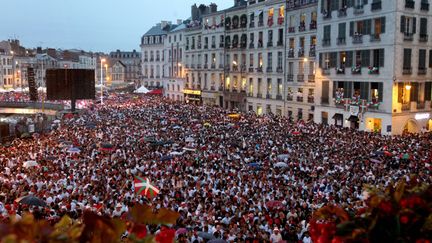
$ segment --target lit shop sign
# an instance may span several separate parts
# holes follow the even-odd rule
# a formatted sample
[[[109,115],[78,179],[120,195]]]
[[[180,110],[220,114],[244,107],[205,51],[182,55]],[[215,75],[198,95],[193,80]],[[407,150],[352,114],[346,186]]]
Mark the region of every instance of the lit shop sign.
[[[430,118],[430,114],[428,113],[422,113],[420,114],[416,114],[415,117],[416,120],[423,120],[428,119]]]
[[[182,92],[185,94],[194,95],[201,95],[201,91],[199,90],[190,90],[186,89]]]

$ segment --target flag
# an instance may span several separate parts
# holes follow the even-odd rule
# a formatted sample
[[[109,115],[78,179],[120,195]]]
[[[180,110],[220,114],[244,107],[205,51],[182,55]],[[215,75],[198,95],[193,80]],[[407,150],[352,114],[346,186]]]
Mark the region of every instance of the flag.
[[[139,194],[137,195],[142,195],[147,197],[150,198],[156,197],[159,192],[159,189],[154,186],[151,183],[150,185],[150,180],[147,178],[142,178],[137,176],[134,181],[135,193]]]

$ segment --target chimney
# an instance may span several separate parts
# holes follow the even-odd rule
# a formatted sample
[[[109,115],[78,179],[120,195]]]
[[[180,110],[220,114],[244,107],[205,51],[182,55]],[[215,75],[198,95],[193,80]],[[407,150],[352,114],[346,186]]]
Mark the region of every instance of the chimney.
[[[168,22],[166,21],[161,21],[161,29],[163,29],[167,26]]]
[[[37,47],[36,53],[38,54],[42,54],[42,48],[41,47]]]
[[[210,13],[216,13],[217,11],[217,4],[213,3],[211,3],[210,6]]]
[[[183,22],[181,19],[177,19],[177,25],[181,25]]]

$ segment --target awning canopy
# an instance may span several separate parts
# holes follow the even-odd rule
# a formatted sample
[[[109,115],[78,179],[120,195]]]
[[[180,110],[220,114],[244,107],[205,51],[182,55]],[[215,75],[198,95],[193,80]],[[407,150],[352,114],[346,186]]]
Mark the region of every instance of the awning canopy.
[[[333,119],[339,120],[343,120],[343,114],[337,113],[336,112],[332,118]]]

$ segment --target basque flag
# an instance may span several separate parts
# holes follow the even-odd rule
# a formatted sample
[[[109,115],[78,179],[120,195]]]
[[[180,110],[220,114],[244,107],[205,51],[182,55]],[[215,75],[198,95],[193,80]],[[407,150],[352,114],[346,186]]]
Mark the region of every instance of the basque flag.
[[[150,180],[147,178],[143,178],[136,176],[134,180],[135,193],[139,194],[137,195],[142,195],[147,197],[150,198],[156,197],[159,192],[159,189],[154,186],[150,184]]]

